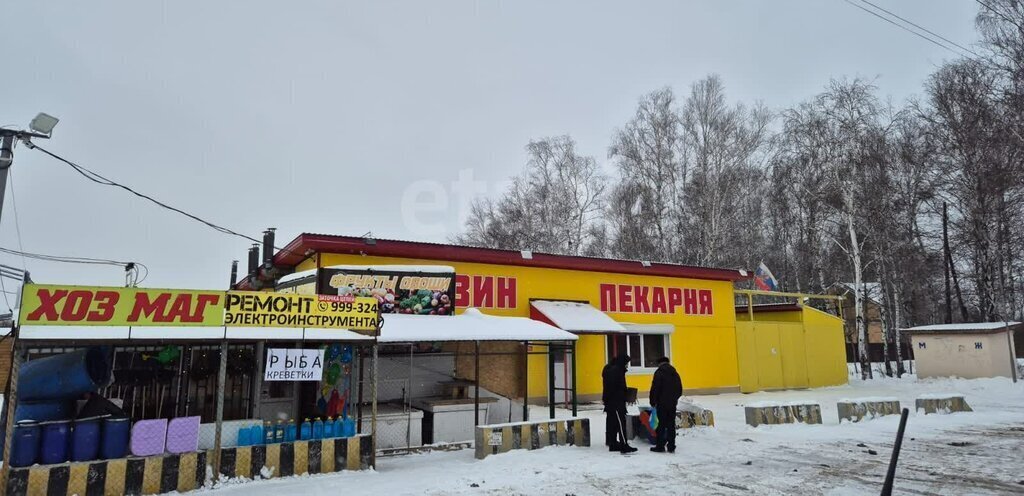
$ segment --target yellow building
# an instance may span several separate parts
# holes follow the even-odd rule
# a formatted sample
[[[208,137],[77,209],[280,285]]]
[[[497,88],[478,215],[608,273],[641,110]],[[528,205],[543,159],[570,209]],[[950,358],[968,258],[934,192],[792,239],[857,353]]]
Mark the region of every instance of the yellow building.
[[[733,282],[747,278],[745,271],[637,261],[604,259],[413,242],[302,233],[277,254],[272,262],[277,272],[306,271],[338,266],[444,266],[454,268],[454,306],[456,313],[472,307],[491,315],[529,317],[548,322],[578,335],[576,385],[580,401],[598,400],[601,392],[601,370],[612,355],[625,351],[633,358],[626,382],[644,392],[649,388],[657,358],[668,356],[681,375],[686,395],[839,384],[846,383],[841,320],[809,308],[793,311],[787,324],[738,323]],[[547,354],[529,354],[525,362],[508,355],[481,363],[481,385],[489,390],[511,397],[522,397],[522,377],[527,377],[530,402],[546,402],[552,379],[557,387],[569,387],[571,364],[556,356],[552,365]],[[276,284],[274,272],[267,275],[246,278],[241,287],[258,289]],[[782,368],[767,363],[759,354],[759,343],[772,348],[773,339],[783,344],[768,353],[778,357]],[[521,342],[485,344],[503,352],[523,349]],[[457,375],[472,380],[472,368],[461,360],[455,364]],[[783,381],[779,382],[776,369],[782,370]],[[769,326],[777,336],[767,337]]]

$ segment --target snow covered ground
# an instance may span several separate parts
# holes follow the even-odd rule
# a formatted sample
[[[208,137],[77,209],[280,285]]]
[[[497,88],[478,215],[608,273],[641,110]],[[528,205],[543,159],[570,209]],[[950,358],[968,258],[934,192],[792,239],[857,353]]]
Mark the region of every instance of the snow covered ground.
[[[866,383],[854,378],[848,386],[809,390],[693,397],[697,402],[714,411],[718,427],[681,430],[676,455],[651,453],[641,440],[633,443],[642,450],[630,457],[608,452],[603,445],[603,417],[599,411],[591,411],[592,448],[552,447],[532,452],[516,451],[476,461],[471,450],[378,458],[377,471],[298,477],[238,484],[226,483],[212,491],[227,496],[362,494],[386,495],[509,494],[599,495],[608,494],[825,494],[846,495],[877,494],[883,482],[899,418],[893,416],[851,424],[838,424],[836,402],[842,398],[895,397],[911,410],[896,479],[896,494],[1001,494],[1024,493],[1024,382],[1014,384],[1008,379],[917,379],[911,376],[900,379],[876,379]],[[824,425],[745,426],[743,404],[766,401],[815,401],[821,404]],[[925,416],[913,413],[915,396],[944,393],[962,393],[975,412]],[[532,418],[541,418],[547,410],[536,409]]]

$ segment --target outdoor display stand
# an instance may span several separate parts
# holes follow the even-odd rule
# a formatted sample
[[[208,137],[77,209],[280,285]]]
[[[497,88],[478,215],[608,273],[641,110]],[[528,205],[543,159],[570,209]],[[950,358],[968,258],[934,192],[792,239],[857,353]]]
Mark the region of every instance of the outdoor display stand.
[[[65,419],[51,424],[60,429],[44,427],[39,456],[25,458],[20,468],[4,462],[1,482],[6,494],[154,494],[195,489],[211,483],[207,472],[226,477],[272,477],[370,468],[374,463],[374,430],[376,419],[376,373],[371,373],[369,399],[371,410],[369,433],[338,437],[307,439],[243,446],[225,442],[225,386],[229,368],[238,368],[238,363],[229,363],[229,350],[247,343],[262,351],[269,346],[297,345],[300,350],[329,343],[368,348],[372,357],[376,356],[376,329],[365,334],[341,328],[324,327],[234,326],[224,324],[224,307],[213,306],[206,315],[196,298],[210,294],[223,296],[227,293],[174,290],[137,290],[133,288],[63,288],[26,285],[21,324],[12,328],[13,356],[9,394],[5,398],[5,462],[23,444],[13,442],[16,415],[26,407],[36,416],[40,410],[31,403],[19,404],[19,397],[39,393],[18,377],[28,356],[52,354],[75,349],[105,350],[72,355],[111,356],[126,348],[218,347],[216,391],[203,393],[215,402],[213,441],[208,449],[199,448],[200,417],[193,415],[168,418],[163,414],[180,412],[182,371],[187,357],[178,357],[178,388],[160,388],[160,398],[173,398],[174,405],[160,405],[125,422],[111,422],[110,435],[123,431],[123,441],[128,442],[128,425],[136,419],[130,433],[131,446],[74,456],[61,450],[74,445],[70,440],[53,436],[87,435],[94,425],[78,419],[81,425],[73,430]],[[181,305],[178,315],[201,325],[183,325],[180,318],[154,325],[151,319],[162,317],[159,309],[135,315],[111,303],[105,307],[103,301],[129,300],[170,303],[184,293],[193,296],[191,307]],[[56,372],[51,383],[67,390],[69,396],[62,401],[71,403],[82,390],[72,388],[80,377]],[[71,306],[54,303],[57,295],[77,294],[107,299],[90,306],[82,295]],[[69,324],[77,316],[108,317],[105,325]],[[264,367],[262,357],[247,363],[249,377],[260,377]],[[83,387],[90,393],[104,388],[105,377]],[[44,295],[41,307],[28,293],[39,288]],[[374,302],[372,319],[375,327],[381,322]],[[25,322],[40,316],[51,318],[43,324]],[[139,325],[119,325],[134,315]],[[173,314],[173,306],[167,305],[163,317]],[[64,358],[33,363],[73,361]],[[202,325],[203,318],[220,326]],[[109,362],[101,364],[109,374]],[[161,301],[160,293],[172,295]],[[371,357],[371,370],[375,369],[375,359]],[[311,298],[291,295],[289,299]],[[250,404],[249,417],[254,413]]]

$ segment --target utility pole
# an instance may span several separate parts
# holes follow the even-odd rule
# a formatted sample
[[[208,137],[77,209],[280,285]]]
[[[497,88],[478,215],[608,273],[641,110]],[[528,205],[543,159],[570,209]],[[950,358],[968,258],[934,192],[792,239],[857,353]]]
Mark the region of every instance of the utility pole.
[[[30,131],[23,130],[0,128],[0,213],[1,215],[6,188],[6,184],[10,168],[13,164],[15,146],[17,141],[22,141],[31,147],[30,138],[36,138],[49,139],[55,126],[58,122],[57,118],[41,112],[30,122]]]
[[[952,323],[952,300],[951,291],[950,268],[950,258],[948,238],[948,204],[943,202],[942,220],[943,240],[943,255],[944,271],[945,293],[945,316],[944,323],[948,324]]]

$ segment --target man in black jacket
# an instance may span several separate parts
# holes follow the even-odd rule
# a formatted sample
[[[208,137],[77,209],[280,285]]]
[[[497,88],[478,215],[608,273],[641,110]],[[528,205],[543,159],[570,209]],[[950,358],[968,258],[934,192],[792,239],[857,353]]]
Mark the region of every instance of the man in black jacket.
[[[659,365],[654,374],[649,396],[651,404],[657,411],[658,426],[656,430],[656,446],[650,449],[655,452],[663,452],[667,449],[669,453],[674,453],[676,448],[675,440],[676,436],[676,429],[675,422],[677,403],[682,394],[682,386],[680,376],[665,356],[658,360]]]
[[[602,372],[603,386],[602,398],[606,415],[606,443],[611,451],[619,451],[625,454],[635,452],[637,449],[628,445],[625,432],[626,418],[626,384],[625,375],[630,357],[624,354],[616,357],[604,367]]]

